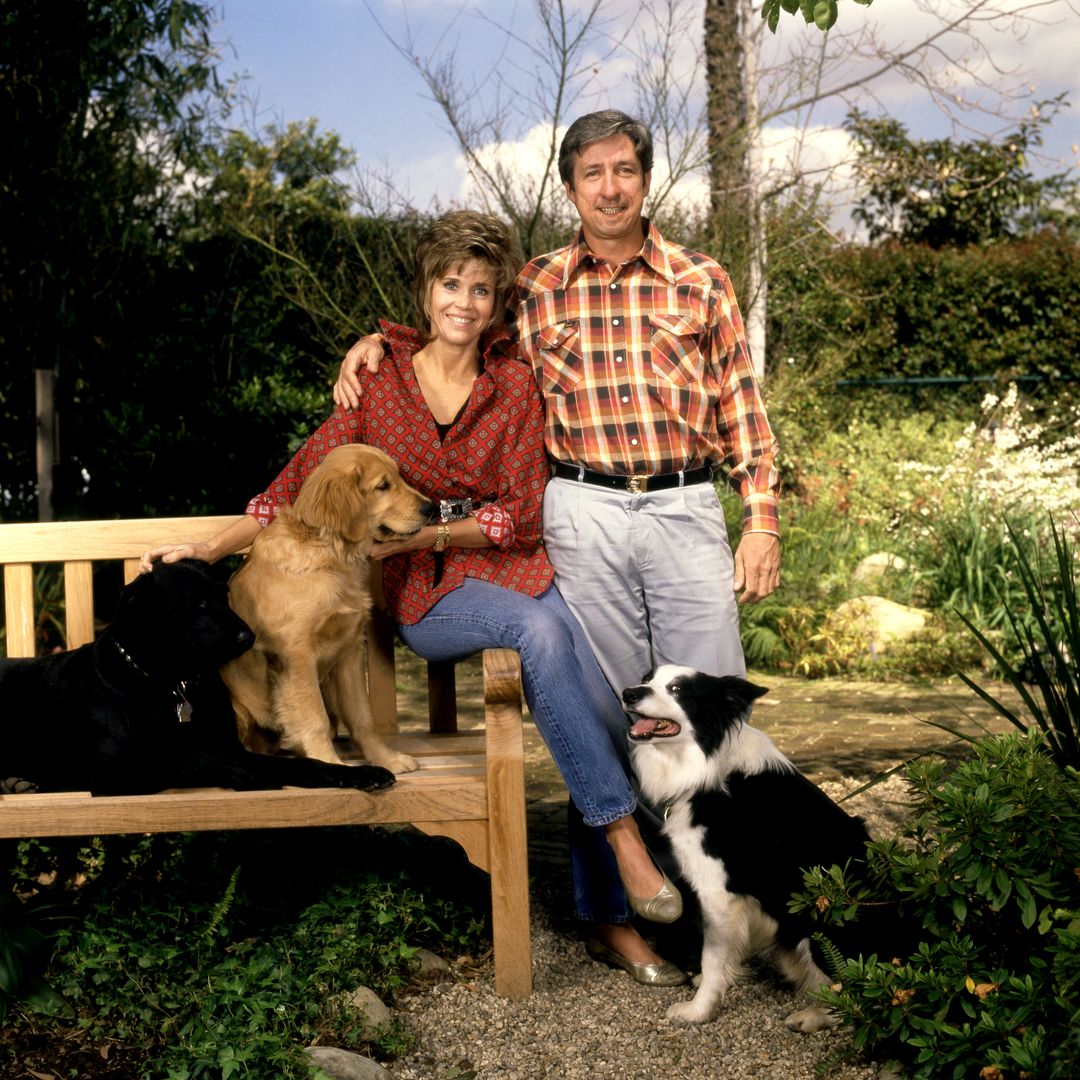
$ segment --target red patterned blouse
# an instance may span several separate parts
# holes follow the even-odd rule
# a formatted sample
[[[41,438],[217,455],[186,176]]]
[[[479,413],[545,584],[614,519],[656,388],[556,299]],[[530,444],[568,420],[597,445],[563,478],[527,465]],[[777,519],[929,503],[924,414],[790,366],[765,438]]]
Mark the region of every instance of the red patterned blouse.
[[[413,356],[427,343],[423,334],[405,327],[383,322],[381,329],[390,349],[376,376],[362,371],[363,393],[359,411],[337,409],[303,446],[265,492],[251,500],[246,510],[266,526],[282,505],[294,502],[306,475],[337,445],[361,442],[382,449],[395,459],[406,481],[432,499],[469,498],[486,504],[472,514],[493,546],[473,549],[447,548],[440,578],[436,554],[429,549],[392,556],[383,561],[385,596],[394,619],[403,625],[418,622],[440,598],[473,577],[536,597],[550,585],[553,573],[542,544],[542,500],[550,469],[545,455],[543,402],[529,366],[520,360],[508,336],[496,336],[482,343],[483,368],[460,415],[442,440],[413,371]]]

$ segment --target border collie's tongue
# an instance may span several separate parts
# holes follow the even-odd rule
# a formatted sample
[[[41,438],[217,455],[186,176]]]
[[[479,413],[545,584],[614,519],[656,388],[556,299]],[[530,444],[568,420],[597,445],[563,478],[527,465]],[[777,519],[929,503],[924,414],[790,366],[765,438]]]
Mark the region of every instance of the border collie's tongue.
[[[658,737],[669,737],[679,733],[680,727],[676,722],[666,719],[638,716],[630,728],[629,735],[630,739],[642,741]]]

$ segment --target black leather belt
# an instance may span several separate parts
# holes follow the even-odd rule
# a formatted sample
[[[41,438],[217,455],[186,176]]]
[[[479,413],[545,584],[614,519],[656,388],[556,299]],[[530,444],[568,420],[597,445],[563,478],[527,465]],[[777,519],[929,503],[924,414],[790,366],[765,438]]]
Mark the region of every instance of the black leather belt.
[[[622,475],[612,475],[595,472],[557,461],[553,466],[553,476],[635,494],[661,490],[709,482],[712,478],[712,468],[707,466],[683,472],[655,475],[642,474]]]

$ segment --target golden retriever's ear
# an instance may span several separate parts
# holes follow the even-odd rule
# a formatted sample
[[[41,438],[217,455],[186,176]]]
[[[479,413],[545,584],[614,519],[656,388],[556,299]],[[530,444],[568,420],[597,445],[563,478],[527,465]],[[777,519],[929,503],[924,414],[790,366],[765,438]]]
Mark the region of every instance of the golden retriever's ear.
[[[360,485],[360,469],[335,467],[328,457],[306,480],[295,505],[295,511],[305,525],[316,530],[326,530],[353,543],[366,539],[369,534],[366,500]]]

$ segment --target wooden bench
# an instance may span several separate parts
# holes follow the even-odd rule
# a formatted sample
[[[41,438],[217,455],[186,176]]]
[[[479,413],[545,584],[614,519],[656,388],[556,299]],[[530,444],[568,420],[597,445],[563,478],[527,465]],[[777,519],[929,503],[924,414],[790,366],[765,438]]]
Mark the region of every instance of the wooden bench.
[[[494,648],[483,653],[484,731],[458,731],[453,665],[428,665],[429,730],[398,731],[393,628],[384,615],[375,614],[368,634],[369,688],[376,724],[394,745],[419,759],[419,770],[399,776],[394,787],[378,792],[297,788],[243,793],[225,789],[192,789],[140,796],[94,797],[85,792],[0,796],[0,837],[9,838],[342,825],[408,823],[429,834],[448,836],[462,845],[470,861],[490,874],[496,992],[514,999],[531,993],[531,954],[529,926],[520,663],[515,651]],[[208,539],[235,518],[197,517],[0,525],[7,657],[35,655],[34,572],[42,563],[62,563],[67,646],[72,649],[94,639],[93,566],[104,560],[122,561],[124,582],[135,577],[140,553],[165,541]]]

